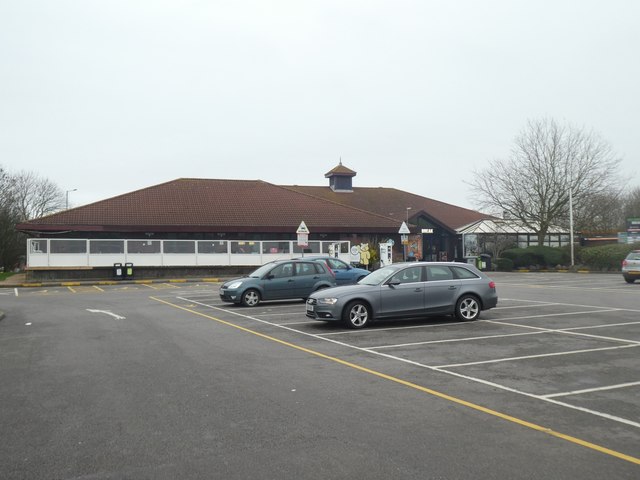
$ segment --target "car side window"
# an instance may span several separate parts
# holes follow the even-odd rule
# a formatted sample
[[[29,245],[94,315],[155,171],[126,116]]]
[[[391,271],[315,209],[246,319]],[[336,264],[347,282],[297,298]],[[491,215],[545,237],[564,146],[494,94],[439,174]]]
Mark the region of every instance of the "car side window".
[[[427,281],[436,281],[449,280],[453,279],[453,274],[451,270],[447,266],[435,265],[430,265],[426,267],[427,271]]]
[[[328,259],[329,266],[334,270],[345,270],[348,268],[347,267],[346,263],[336,259]]]
[[[452,269],[454,273],[456,278],[460,279],[464,279],[479,278],[476,274],[466,268],[462,267],[452,266],[451,269]]]
[[[309,275],[315,275],[317,272],[315,264],[311,263],[304,263],[300,262],[295,264],[296,268],[296,275],[300,276]]]
[[[421,281],[422,271],[422,267],[418,266],[419,267],[412,267],[404,269],[398,272],[391,277],[389,283],[400,283],[400,284],[417,282]]]
[[[293,275],[293,263],[284,263],[277,266],[271,270],[270,274],[275,278],[284,278],[289,277]]]

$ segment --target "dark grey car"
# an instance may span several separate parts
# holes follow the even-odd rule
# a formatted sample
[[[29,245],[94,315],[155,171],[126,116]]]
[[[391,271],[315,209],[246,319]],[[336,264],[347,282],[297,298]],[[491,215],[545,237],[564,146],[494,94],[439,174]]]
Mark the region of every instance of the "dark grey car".
[[[328,288],[336,285],[335,277],[328,270],[326,266],[318,262],[299,260],[281,260],[268,263],[260,267],[246,277],[234,279],[226,282],[220,287],[219,293],[222,301],[241,304],[250,307],[258,305],[262,300],[305,299],[313,292],[324,288]]]
[[[308,299],[306,305],[306,315],[314,319],[328,321],[343,321],[349,328],[363,328],[372,321],[382,319],[424,317],[430,315],[453,315],[464,321],[477,320],[481,311],[496,307],[498,299],[494,282],[472,265],[453,262],[411,262],[390,265],[374,271],[355,285],[337,287],[312,294]]]

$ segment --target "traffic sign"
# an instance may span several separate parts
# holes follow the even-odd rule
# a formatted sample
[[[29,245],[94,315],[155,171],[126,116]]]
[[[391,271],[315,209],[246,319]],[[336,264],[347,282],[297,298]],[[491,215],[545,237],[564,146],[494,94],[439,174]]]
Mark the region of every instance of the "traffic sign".
[[[298,234],[306,234],[308,235],[310,233],[304,221],[301,221],[301,222],[296,232]]]
[[[400,234],[407,234],[411,233],[405,221],[404,223],[404,220],[398,232]]]

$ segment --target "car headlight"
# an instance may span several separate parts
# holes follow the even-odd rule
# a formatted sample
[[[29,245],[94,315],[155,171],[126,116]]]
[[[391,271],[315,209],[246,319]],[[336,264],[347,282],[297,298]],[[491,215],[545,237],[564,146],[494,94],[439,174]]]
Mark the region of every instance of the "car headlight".
[[[239,288],[242,284],[242,281],[238,281],[231,283],[228,286],[227,284],[227,288],[231,289],[235,289]]]
[[[317,301],[320,306],[320,304],[325,305],[333,305],[339,300],[336,298],[318,298]]]

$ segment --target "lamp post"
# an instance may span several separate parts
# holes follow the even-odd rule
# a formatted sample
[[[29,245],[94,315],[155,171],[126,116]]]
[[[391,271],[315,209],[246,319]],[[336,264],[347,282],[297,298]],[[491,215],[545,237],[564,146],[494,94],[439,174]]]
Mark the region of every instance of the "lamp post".
[[[569,209],[570,243],[570,248],[571,266],[573,267],[575,263],[574,260],[574,242],[573,219],[573,208],[572,189],[572,185],[569,188]]]
[[[66,191],[66,208],[64,209],[68,210],[69,206],[69,193],[72,192],[77,191],[77,188],[73,189],[71,189]]]
[[[406,207],[406,222],[408,227],[408,222],[409,210],[413,209],[411,208],[413,207]]]

